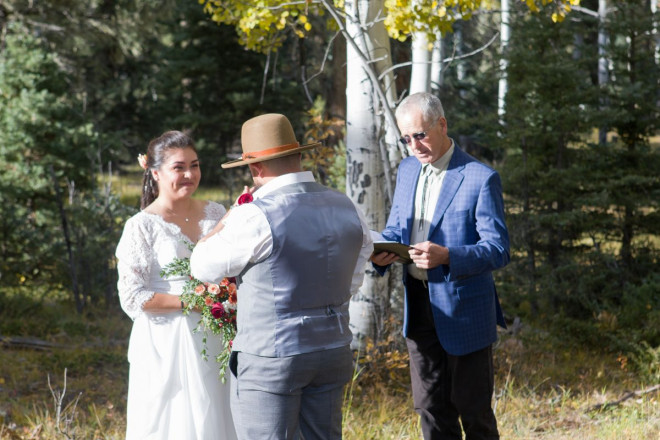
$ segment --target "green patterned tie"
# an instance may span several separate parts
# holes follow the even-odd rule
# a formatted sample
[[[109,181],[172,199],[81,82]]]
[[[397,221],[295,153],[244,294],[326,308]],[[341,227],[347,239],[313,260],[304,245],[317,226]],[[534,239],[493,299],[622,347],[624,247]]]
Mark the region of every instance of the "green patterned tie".
[[[425,214],[426,207],[427,201],[427,193],[428,187],[429,177],[431,173],[429,165],[425,165],[423,170],[424,176],[425,174],[424,181],[422,192],[421,211],[418,230],[422,230],[424,226]]]

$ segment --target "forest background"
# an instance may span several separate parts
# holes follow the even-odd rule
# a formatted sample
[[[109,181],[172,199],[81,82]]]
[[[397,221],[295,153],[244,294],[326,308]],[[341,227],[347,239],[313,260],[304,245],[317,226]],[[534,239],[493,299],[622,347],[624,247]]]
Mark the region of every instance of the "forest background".
[[[219,15],[206,2],[143,0],[69,1],[3,0],[0,4],[0,374],[0,438],[121,438],[127,371],[125,355],[130,322],[118,305],[114,251],[126,218],[137,212],[141,177],[135,160],[152,138],[169,129],[190,130],[202,160],[203,186],[198,195],[228,205],[250,180],[244,169],[221,170],[219,165],[240,151],[240,124],[263,112],[284,112],[294,123],[300,142],[323,139],[325,146],[304,159],[320,181],[353,195],[355,188],[384,195],[393,178],[383,166],[372,189],[357,172],[390,159],[357,159],[347,138],[347,43],[327,15],[305,9],[325,2],[264,2],[263,10],[285,3],[294,5],[283,21],[272,22],[236,7],[235,11],[271,39],[257,46],[239,22]],[[446,60],[428,87],[444,101],[451,136],[470,153],[501,172],[512,247],[512,262],[495,276],[509,327],[494,350],[497,364],[496,409],[506,438],[658,438],[660,423],[657,392],[660,381],[660,274],[657,268],[660,243],[659,20],[655,0],[529,2],[507,5],[509,38],[501,41],[503,4],[452,2],[444,5],[460,12],[452,20],[436,22],[443,4],[428,1],[427,27],[437,26]],[[400,336],[401,291],[393,281],[361,340],[355,378],[346,397],[346,438],[420,438],[409,394],[405,349]],[[412,88],[410,24],[398,13],[415,2],[380,1],[388,6],[369,26],[387,17],[394,97],[389,110]],[[388,212],[386,195],[372,217],[375,230]],[[500,94],[503,77],[508,81],[505,95]],[[383,120],[387,111],[370,109]]]

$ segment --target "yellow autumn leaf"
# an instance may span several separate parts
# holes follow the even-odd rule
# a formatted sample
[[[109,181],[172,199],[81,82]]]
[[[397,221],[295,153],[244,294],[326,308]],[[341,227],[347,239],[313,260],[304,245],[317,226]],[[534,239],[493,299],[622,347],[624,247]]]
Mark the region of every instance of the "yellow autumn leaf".
[[[303,23],[303,24],[308,22],[307,16],[304,15],[300,15],[299,18],[298,18],[301,23]]]
[[[307,31],[310,31],[312,27],[310,23],[308,22],[307,21],[304,25],[304,29]]]
[[[556,23],[559,22],[561,22],[562,19],[560,15],[556,13],[553,13],[551,17],[552,21]]]

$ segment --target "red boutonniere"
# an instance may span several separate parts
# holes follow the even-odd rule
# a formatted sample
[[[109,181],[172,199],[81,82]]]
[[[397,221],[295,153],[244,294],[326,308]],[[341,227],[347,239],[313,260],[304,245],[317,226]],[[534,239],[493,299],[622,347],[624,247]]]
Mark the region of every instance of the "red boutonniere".
[[[254,199],[252,195],[253,194],[247,193],[243,193],[245,194],[241,194],[237,200],[237,205],[241,205],[245,203],[249,203],[253,201]]]

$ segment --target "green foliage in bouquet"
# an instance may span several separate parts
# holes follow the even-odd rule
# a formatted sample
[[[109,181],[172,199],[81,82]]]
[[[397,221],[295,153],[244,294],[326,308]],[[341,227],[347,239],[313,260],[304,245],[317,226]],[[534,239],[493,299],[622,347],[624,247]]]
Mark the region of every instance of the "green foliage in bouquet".
[[[188,315],[192,311],[200,312],[201,318],[193,332],[203,331],[203,347],[201,353],[204,360],[208,360],[207,349],[207,337],[209,333],[221,336],[224,349],[214,358],[219,365],[219,374],[223,384],[226,380],[226,369],[232,349],[232,345],[236,332],[236,310],[237,290],[234,278],[224,278],[219,284],[202,282],[191,276],[189,258],[177,258],[164,267],[160,274],[163,278],[173,276],[184,276],[188,277],[180,297],[185,305],[184,314]]]

